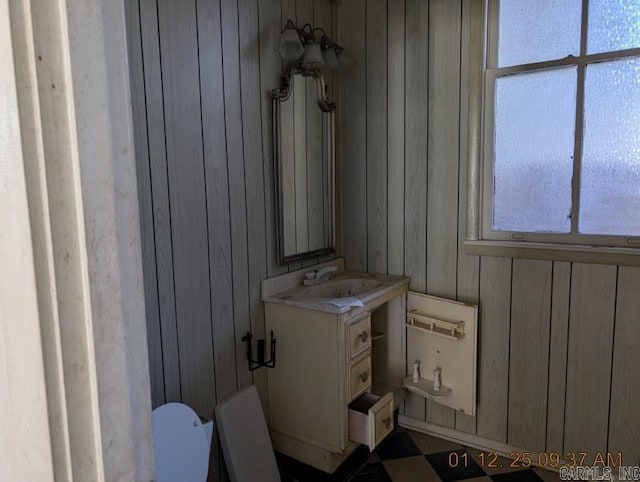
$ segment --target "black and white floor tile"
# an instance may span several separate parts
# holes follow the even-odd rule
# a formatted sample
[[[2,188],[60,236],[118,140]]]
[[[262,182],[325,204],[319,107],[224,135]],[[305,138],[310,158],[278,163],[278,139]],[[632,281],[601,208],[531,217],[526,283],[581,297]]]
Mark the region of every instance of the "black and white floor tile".
[[[277,453],[277,458],[283,482],[446,482],[463,480],[467,482],[555,482],[560,480],[558,474],[537,468],[512,467],[511,460],[500,457],[496,460],[492,459],[492,467],[486,467],[483,463],[487,459],[480,456],[480,451],[423,434],[399,428],[389,435],[371,455],[365,447],[360,448],[333,474],[328,474]]]

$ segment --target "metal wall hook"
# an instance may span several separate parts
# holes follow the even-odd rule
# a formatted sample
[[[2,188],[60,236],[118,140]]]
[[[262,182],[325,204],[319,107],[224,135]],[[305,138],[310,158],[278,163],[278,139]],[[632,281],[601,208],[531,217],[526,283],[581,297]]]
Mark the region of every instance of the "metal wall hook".
[[[247,355],[249,370],[252,371],[262,367],[272,368],[275,367],[276,355],[276,341],[272,330],[270,334],[271,356],[270,359],[265,361],[265,339],[257,339],[257,360],[253,360],[252,334],[248,331],[244,337],[240,340],[247,343]]]

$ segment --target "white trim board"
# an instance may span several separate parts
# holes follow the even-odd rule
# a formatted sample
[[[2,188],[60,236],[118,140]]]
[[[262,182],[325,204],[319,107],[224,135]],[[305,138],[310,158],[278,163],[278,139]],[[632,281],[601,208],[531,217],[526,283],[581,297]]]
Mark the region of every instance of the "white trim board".
[[[0,198],[9,200],[0,209],[2,272],[0,279],[0,346],[12,348],[0,351],[0,381],[12,398],[0,401],[4,430],[0,438],[0,480],[151,480],[154,476],[149,378],[138,211],[130,102],[124,3],[100,0],[70,5],[62,0],[15,2],[0,0],[0,49],[11,68],[0,75],[0,112],[0,137],[9,137],[6,148],[0,140]]]

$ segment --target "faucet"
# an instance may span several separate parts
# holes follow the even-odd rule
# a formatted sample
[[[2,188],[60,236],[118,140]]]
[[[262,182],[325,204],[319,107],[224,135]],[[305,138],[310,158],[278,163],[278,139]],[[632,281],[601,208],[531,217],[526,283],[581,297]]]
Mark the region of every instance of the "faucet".
[[[307,286],[315,285],[330,279],[332,274],[337,271],[337,266],[327,266],[318,270],[314,273],[313,271],[307,273],[307,278],[303,280],[303,284]]]
[[[338,267],[334,266],[327,266],[325,267],[320,269],[316,272],[316,276],[315,277],[316,283],[319,283],[327,280],[331,278],[332,273],[336,272]]]

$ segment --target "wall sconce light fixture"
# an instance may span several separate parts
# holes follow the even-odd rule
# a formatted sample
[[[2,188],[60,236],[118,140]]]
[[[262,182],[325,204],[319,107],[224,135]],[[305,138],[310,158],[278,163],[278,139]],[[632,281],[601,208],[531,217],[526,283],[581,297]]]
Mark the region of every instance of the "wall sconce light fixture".
[[[285,68],[294,63],[294,68],[307,69],[323,68],[330,71],[341,70],[348,67],[352,62],[344,53],[344,49],[327,36],[323,28],[315,28],[307,23],[300,29],[289,19],[281,33],[280,44],[280,52],[285,63]]]
[[[274,95],[280,97],[283,101],[287,100],[291,92],[291,78],[294,73],[312,77],[316,80],[318,92],[318,103],[323,111],[327,112],[333,108],[326,98],[324,80],[321,70],[328,72],[341,71],[346,70],[354,61],[344,53],[344,49],[327,36],[323,28],[315,28],[308,23],[299,28],[289,19],[280,35],[280,51],[283,61],[283,73],[281,87],[274,91]]]

